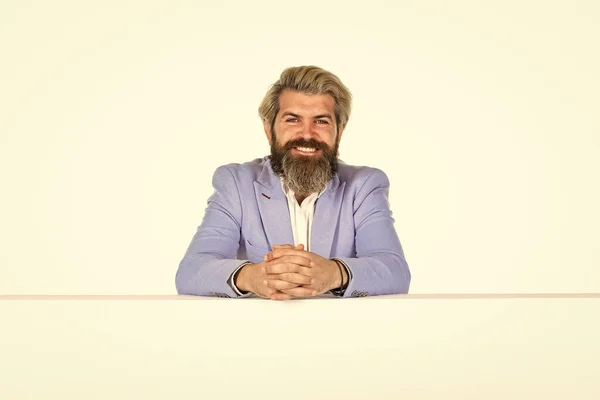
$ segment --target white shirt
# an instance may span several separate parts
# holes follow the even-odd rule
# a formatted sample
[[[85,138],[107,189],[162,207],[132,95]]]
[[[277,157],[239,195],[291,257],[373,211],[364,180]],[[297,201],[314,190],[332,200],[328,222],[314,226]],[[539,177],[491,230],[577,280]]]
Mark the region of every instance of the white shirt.
[[[295,194],[291,189],[286,193],[294,241],[294,246],[301,244],[303,244],[306,251],[310,251],[310,247],[311,229],[314,216],[315,204],[317,200],[323,192],[311,194],[302,201],[302,204],[298,204]]]

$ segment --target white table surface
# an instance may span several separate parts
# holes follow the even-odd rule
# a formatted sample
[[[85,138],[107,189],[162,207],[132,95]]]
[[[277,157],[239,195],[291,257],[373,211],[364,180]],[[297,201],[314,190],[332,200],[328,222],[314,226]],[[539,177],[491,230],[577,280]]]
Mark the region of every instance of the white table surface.
[[[343,299],[308,299],[280,302],[257,299],[230,299],[178,296],[0,296],[0,399],[231,399],[389,399],[600,399],[600,294],[480,294],[414,295]]]

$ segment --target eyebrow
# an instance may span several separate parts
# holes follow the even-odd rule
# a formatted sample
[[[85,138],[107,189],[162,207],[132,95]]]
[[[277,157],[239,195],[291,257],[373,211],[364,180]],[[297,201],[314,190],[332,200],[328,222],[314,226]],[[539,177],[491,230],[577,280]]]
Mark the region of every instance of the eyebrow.
[[[328,119],[332,121],[333,121],[333,119],[331,115],[327,113],[325,114],[320,114],[316,116],[312,117],[315,119]],[[286,116],[291,116],[297,118],[303,118],[299,115],[294,113],[287,111],[289,112],[285,112],[282,114],[282,118]]]

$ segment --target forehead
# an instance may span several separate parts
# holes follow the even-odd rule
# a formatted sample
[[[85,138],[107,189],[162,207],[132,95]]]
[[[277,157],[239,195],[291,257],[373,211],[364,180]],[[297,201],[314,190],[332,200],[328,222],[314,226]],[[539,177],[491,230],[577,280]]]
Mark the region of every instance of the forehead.
[[[333,116],[334,114],[335,100],[330,94],[307,94],[288,90],[284,90],[279,97],[280,114],[286,112],[290,112],[301,115],[317,115],[329,113]]]

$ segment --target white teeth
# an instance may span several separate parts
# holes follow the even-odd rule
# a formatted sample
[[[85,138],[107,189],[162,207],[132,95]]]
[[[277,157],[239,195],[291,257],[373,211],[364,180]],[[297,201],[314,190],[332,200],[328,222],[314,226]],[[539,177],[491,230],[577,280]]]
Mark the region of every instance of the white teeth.
[[[299,147],[297,147],[297,149],[303,152],[315,152],[316,150],[315,148]]]

